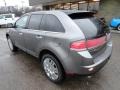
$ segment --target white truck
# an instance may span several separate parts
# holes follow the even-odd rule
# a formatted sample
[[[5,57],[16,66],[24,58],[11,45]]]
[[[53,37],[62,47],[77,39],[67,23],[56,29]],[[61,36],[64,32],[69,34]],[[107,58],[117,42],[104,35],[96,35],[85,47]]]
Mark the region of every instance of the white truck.
[[[6,26],[7,24],[12,23],[14,24],[17,19],[16,17],[15,19],[15,14],[1,14],[0,17],[0,28],[2,26]]]

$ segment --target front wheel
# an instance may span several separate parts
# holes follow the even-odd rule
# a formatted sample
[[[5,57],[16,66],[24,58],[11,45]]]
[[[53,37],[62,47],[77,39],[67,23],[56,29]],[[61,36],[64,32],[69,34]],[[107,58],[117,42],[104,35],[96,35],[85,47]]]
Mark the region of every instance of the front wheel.
[[[42,58],[42,66],[46,76],[48,77],[48,79],[55,83],[61,83],[64,79],[64,74],[63,69],[60,63],[59,63],[57,58],[55,57],[53,56],[55,55],[48,54],[44,54]]]
[[[117,30],[120,31],[120,25],[118,25]]]
[[[8,40],[8,45],[11,51],[14,52],[18,50],[18,48],[14,45],[13,44],[13,43],[9,36],[8,35],[7,42]]]

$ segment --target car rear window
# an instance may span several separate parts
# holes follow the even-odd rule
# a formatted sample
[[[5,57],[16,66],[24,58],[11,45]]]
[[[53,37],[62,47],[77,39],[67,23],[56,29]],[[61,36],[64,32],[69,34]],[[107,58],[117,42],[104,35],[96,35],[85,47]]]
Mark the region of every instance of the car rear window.
[[[79,27],[85,35],[87,39],[96,38],[100,37],[105,35],[105,34],[108,30],[107,26],[104,26],[106,25],[102,22],[96,17],[94,17],[94,13],[90,12],[87,12],[83,13],[75,13],[68,15],[69,17],[73,19],[73,20]]]

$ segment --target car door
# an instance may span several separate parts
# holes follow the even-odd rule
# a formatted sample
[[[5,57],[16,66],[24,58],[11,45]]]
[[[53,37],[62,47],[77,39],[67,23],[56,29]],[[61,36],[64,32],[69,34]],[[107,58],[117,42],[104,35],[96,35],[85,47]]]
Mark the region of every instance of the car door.
[[[51,42],[51,40],[55,41],[53,40],[56,40],[51,38],[53,38],[57,36],[57,34],[58,36],[60,32],[64,32],[64,30],[61,24],[57,18],[58,17],[56,17],[53,15],[31,15],[29,22],[28,27],[29,30],[26,32],[25,33],[25,42],[28,53],[29,53],[37,57],[39,53],[38,51],[43,47],[44,47],[45,43],[46,45],[48,41]]]
[[[26,15],[22,17],[15,23],[14,33],[13,36],[15,43],[16,46],[23,50],[25,50],[25,45],[24,36],[24,32],[26,32],[27,31],[26,26],[28,19],[28,17],[30,16]]]
[[[27,51],[27,52],[33,55],[34,56],[38,55],[37,54],[37,48],[41,45],[39,44],[43,41],[44,37],[43,39],[44,32],[41,32],[40,30],[40,26],[41,20],[43,15],[37,14],[32,14],[30,17],[27,28],[29,29],[24,33],[25,42]]]
[[[6,24],[10,23],[14,23],[13,22],[12,14],[6,14],[5,17]]]

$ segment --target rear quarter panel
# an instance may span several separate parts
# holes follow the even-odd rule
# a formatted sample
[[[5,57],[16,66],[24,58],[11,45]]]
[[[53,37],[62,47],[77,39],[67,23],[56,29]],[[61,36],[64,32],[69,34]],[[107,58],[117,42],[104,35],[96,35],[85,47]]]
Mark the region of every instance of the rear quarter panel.
[[[43,50],[48,50],[55,54],[58,58],[62,65],[66,72],[67,70],[68,72],[68,67],[66,66],[69,66],[65,64],[70,64],[67,62],[71,62],[69,59],[69,44],[70,40],[66,38],[68,37],[68,35],[64,33],[52,32],[48,32],[50,31],[46,32],[44,38],[44,42],[40,43],[36,49],[36,50],[38,54],[37,56],[39,56],[40,52]]]

